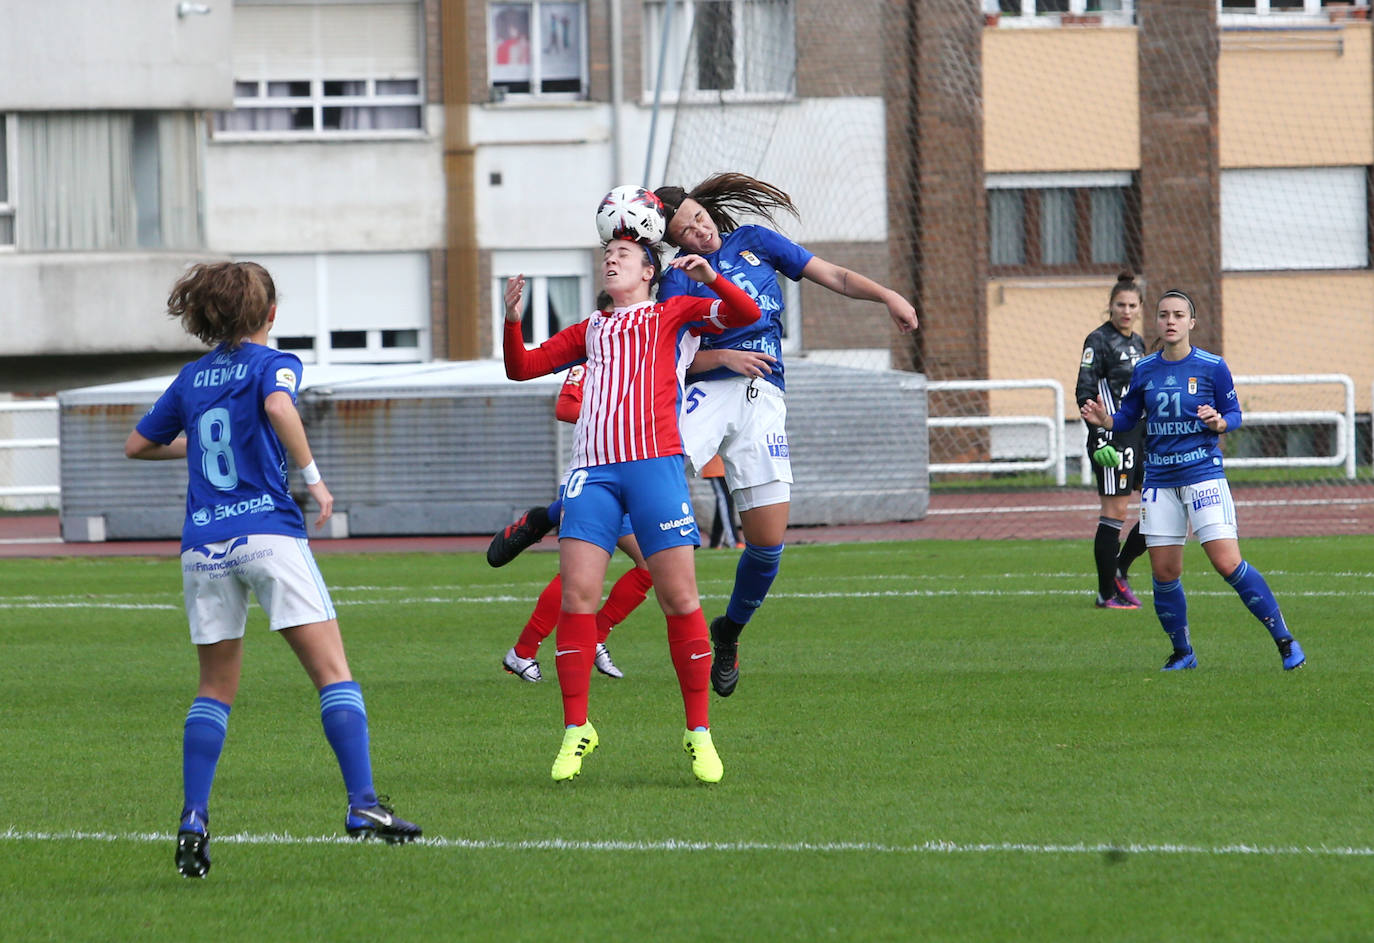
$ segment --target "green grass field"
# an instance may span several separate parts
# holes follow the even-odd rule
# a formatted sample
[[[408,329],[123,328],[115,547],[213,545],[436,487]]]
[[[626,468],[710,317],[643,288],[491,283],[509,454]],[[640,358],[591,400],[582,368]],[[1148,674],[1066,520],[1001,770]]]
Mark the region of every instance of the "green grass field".
[[[369,710],[377,786],[426,829],[426,843],[399,848],[342,841],[343,791],[308,680],[256,609],[250,621],[245,670],[211,803],[213,868],[204,882],[181,879],[171,861],[180,793],[180,732],[196,679],[173,560],[111,559],[0,560],[0,940],[227,940],[1361,940],[1374,935],[1374,795],[1370,743],[1374,537],[1244,541],[1247,558],[1266,573],[1310,659],[1307,669],[1285,674],[1269,637],[1192,545],[1184,571],[1199,670],[1161,675],[1168,644],[1149,607],[1146,563],[1132,573],[1145,610],[1107,613],[1091,607],[1090,542],[882,543],[789,548],[773,596],[744,636],[740,690],[711,707],[726,779],[716,787],[697,785],[679,745],[683,718],[658,611],[651,600],[613,634],[610,645],[626,679],[593,678],[592,713],[603,743],[570,785],[549,780],[562,719],[550,647],[541,652],[549,681],[523,685],[498,667],[555,562],[544,552],[491,571],[479,554],[321,556]],[[704,550],[697,556],[707,616],[723,609],[737,554]]]

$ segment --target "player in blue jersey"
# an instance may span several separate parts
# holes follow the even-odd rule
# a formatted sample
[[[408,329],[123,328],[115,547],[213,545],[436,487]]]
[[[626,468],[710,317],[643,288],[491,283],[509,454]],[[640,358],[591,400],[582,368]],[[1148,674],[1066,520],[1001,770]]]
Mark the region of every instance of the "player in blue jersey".
[[[720,697],[732,695],[738,681],[738,643],[741,632],[765,598],[778,572],[790,507],[791,466],[785,425],[784,368],[782,360],[783,294],[778,278],[806,279],[847,297],[881,303],[902,333],[914,331],[919,324],[913,305],[898,293],[870,279],[822,259],[766,226],[738,224],[737,217],[748,212],[774,222],[777,211],[798,214],[788,193],[744,174],[722,173],[709,178],[689,191],[671,185],[657,190],[669,219],[665,240],[685,253],[698,253],[757,302],[763,314],[757,323],[703,339],[703,352],[719,352],[720,366],[691,376],[680,424],[688,461],[696,474],[718,453],[723,461],[726,483],[734,497],[745,540],[727,610],[709,624],[713,648],[712,687]],[[659,289],[660,298],[703,293],[679,271],[669,269]]]
[[[269,273],[255,262],[196,264],[174,285],[168,300],[168,313],[213,350],[184,368],[129,435],[124,454],[134,459],[186,459],[189,473],[181,558],[185,604],[200,667],[198,691],[185,719],[183,738],[184,805],[177,836],[176,865],[185,877],[204,877],[209,869],[208,800],[240,677],[248,597],[252,591],[319,691],[322,726],[340,765],[348,797],[345,826],[349,836],[406,843],[421,835],[421,828],[396,816],[373,789],[366,710],[359,686],[352,680],[331,599],[308,545],[304,516],[287,489],[287,456],[299,466],[308,491],[320,506],[317,527],[331,517],[333,500],[315,464],[295,403],[301,375],[300,358],[265,346],[276,315],[275,288]]]
[[[1194,669],[1198,663],[1190,640],[1186,600],[1181,583],[1183,547],[1190,526],[1213,565],[1272,636],[1286,671],[1305,664],[1304,651],[1288,630],[1276,599],[1260,572],[1244,560],[1239,549],[1235,511],[1224,469],[1217,436],[1240,427],[1242,417],[1229,369],[1221,357],[1192,346],[1189,339],[1196,322],[1194,303],[1183,291],[1171,290],[1160,296],[1156,317],[1163,350],[1139,360],[1117,411],[1109,412],[1101,396],[1083,403],[1080,414],[1087,423],[1122,433],[1145,421],[1145,469],[1140,520],[1152,567],[1155,611],[1174,648],[1163,670]]]

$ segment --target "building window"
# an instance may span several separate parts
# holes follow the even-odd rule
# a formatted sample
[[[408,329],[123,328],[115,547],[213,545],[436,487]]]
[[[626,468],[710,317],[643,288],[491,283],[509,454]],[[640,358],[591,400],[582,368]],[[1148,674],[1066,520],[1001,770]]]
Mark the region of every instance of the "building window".
[[[795,94],[796,56],[795,10],[793,0],[673,0],[647,0],[645,7],[645,96],[653,96],[656,89],[669,98],[788,98]],[[668,46],[660,68],[660,54],[667,15]]]
[[[278,294],[278,317],[269,341],[279,349],[291,351],[309,364],[425,362],[431,357],[429,262],[425,252],[266,255],[242,257],[263,264],[272,275]]]
[[[1217,10],[1222,17],[1220,23],[1227,26],[1232,20],[1231,14],[1270,16],[1292,16],[1309,18],[1318,17],[1323,20],[1332,19],[1356,8],[1369,9],[1370,0],[1218,0]]]
[[[995,275],[1116,272],[1124,266],[1136,268],[1139,225],[1136,192],[1130,174],[1105,173],[1101,174],[990,174],[987,180],[987,220],[990,264]]]
[[[15,164],[14,153],[14,136],[11,129],[14,122],[14,116],[0,113],[0,250],[12,249],[15,243],[14,206],[12,194],[14,189],[12,175]]]
[[[488,61],[492,100],[498,101],[512,95],[551,98],[585,98],[587,91],[586,21],[583,2],[553,2],[547,0],[529,2],[492,4],[488,9]]]
[[[528,345],[540,344],[559,331],[589,317],[595,306],[590,253],[582,250],[549,250],[545,251],[497,251],[492,253],[493,355],[500,359],[504,322],[504,294],[507,278],[524,273],[526,281],[522,319],[522,337]]]
[[[272,135],[294,137],[413,135],[423,129],[423,98],[422,20],[418,2],[395,3],[235,5],[233,31],[235,81],[233,110],[215,114],[216,137]]]
[[[0,174],[0,244],[11,244],[21,251],[116,251],[142,248],[195,249],[203,245],[200,206],[202,193],[199,122],[193,112],[28,112],[5,119]]]
[[[1220,191],[1222,269],[1231,271],[1363,269],[1369,266],[1369,219],[1367,169],[1363,167],[1315,167],[1307,168],[1234,169],[1222,171]]]
[[[1084,22],[1074,17],[1098,17],[1102,23],[1120,25],[1132,23],[1136,0],[982,0],[983,12],[989,14],[1001,14],[1009,25],[1057,25],[1068,17],[1068,22],[1075,23]]]
[[[418,78],[408,79],[301,80],[293,81],[235,81],[234,111],[216,113],[216,132],[239,133],[269,132],[307,134],[359,133],[418,130],[422,127],[420,85]]]

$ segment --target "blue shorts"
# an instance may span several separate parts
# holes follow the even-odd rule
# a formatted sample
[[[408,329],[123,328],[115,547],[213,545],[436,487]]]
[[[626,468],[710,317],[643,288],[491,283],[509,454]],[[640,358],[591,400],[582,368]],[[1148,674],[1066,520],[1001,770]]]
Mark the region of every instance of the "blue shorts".
[[[619,524],[627,514],[642,553],[647,558],[662,550],[678,546],[700,546],[700,536],[689,496],[683,456],[677,455],[658,458],[586,467],[574,470],[565,485],[563,514],[558,537],[579,539],[594,544],[611,553],[615,551]]]
[[[633,535],[633,527],[627,512],[622,517],[618,538],[621,538]],[[560,486],[558,500],[563,500],[566,487],[566,482]],[[560,511],[560,519],[554,523],[559,527],[559,535],[561,538],[561,508]]]

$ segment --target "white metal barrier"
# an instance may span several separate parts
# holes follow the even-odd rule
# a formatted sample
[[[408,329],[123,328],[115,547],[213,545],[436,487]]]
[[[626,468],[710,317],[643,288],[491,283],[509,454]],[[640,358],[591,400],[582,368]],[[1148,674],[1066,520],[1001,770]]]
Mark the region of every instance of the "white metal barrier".
[[[1012,426],[1032,426],[1046,428],[1047,446],[1045,458],[1020,461],[951,463],[931,463],[928,470],[932,473],[968,474],[1015,471],[1054,471],[1056,484],[1063,487],[1067,478],[1064,426],[1064,393],[1062,384],[1052,379],[1026,379],[1022,380],[972,380],[930,381],[927,385],[928,392],[985,391],[1021,389],[1047,389],[1053,392],[1053,410],[1051,415],[1007,416],[928,417],[927,423],[930,428],[948,428]]]
[[[1343,392],[1343,410],[1243,411],[1242,428],[1259,425],[1332,424],[1335,428],[1335,444],[1331,455],[1314,456],[1226,457],[1226,467],[1329,467],[1344,466],[1345,477],[1353,480],[1356,476],[1354,382],[1349,376],[1341,374],[1311,374],[1307,375],[1237,375],[1232,378],[1238,390],[1242,387],[1260,385],[1339,385]],[[1090,465],[1083,461],[1080,481],[1086,485],[1093,481]]]
[[[58,409],[57,399],[53,398],[34,401],[16,401],[0,400],[0,414],[13,413],[51,413],[56,416]],[[12,451],[46,449],[56,450],[59,445],[59,439],[55,437],[47,438],[31,438],[0,438],[0,450]],[[10,485],[0,486],[0,497],[55,496],[60,495],[60,484],[22,486]]]
[[[1265,375],[1235,376],[1233,380],[1237,388],[1253,385],[1339,385],[1344,393],[1343,411],[1297,411],[1244,413],[1242,427],[1259,424],[1291,425],[1296,424],[1331,423],[1336,427],[1335,446],[1330,456],[1227,457],[1226,464],[1232,467],[1299,467],[1344,466],[1345,477],[1353,480],[1356,476],[1354,382],[1349,376],[1341,374],[1312,374],[1308,375]]]

